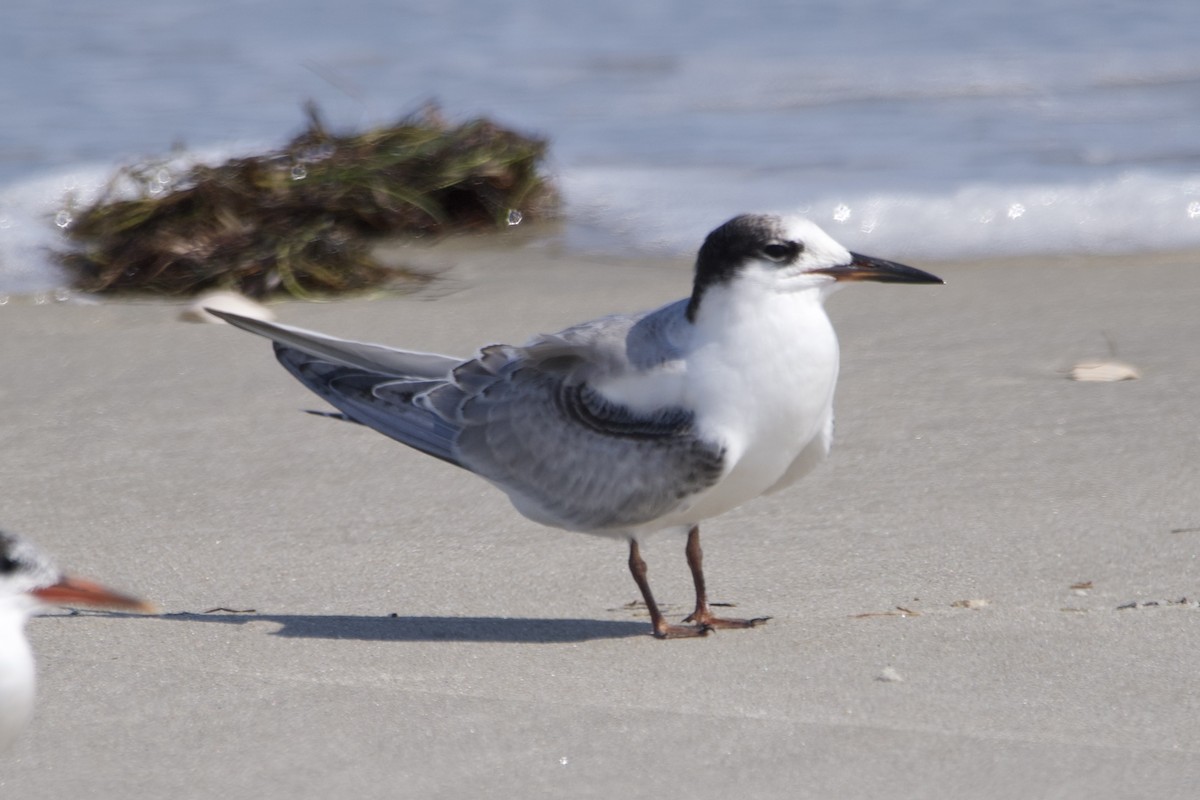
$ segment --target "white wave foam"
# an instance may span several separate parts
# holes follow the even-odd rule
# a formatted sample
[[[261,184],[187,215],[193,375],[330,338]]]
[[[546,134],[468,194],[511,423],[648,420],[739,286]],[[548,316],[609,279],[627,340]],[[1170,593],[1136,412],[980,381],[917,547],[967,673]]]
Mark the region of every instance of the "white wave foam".
[[[564,182],[573,217],[590,217],[591,225],[640,250],[680,254],[693,252],[707,231],[734,213],[764,210],[808,215],[849,247],[891,256],[942,260],[966,257],[996,257],[1050,253],[1113,253],[1200,248],[1200,174],[1178,178],[1139,172],[1085,185],[1030,184],[1006,186],[986,184],[961,187],[945,193],[887,193],[827,194],[807,202],[797,198],[796,181],[779,181],[777,177],[670,170],[582,170],[566,175]],[[587,244],[590,249],[605,249],[593,231]]]
[[[6,187],[0,194],[0,292],[21,294],[47,291],[69,284],[66,274],[53,261],[52,250],[64,248],[66,244],[59,222],[64,224],[70,217],[60,216],[66,197],[74,197],[79,204],[93,201],[106,181],[109,168],[97,166],[83,166],[66,171],[42,176]]]

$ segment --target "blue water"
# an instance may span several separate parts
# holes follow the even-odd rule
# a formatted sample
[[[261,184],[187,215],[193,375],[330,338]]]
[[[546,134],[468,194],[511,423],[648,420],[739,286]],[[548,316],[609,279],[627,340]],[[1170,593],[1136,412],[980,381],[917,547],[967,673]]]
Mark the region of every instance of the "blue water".
[[[86,200],[117,166],[182,145],[209,158],[282,144],[303,126],[302,103],[314,98],[335,127],[389,122],[435,98],[452,118],[484,113],[552,140],[552,170],[569,200],[565,244],[576,251],[685,253],[726,216],[745,210],[804,211],[854,249],[899,258],[922,259],[1060,252],[1115,252],[1200,247],[1200,4],[1192,0],[1042,0],[1036,7],[969,0],[843,0],[837,3],[617,0],[575,4],[557,0],[462,0],[331,2],[264,0],[57,0],[7,0],[0,18],[0,292],[46,288],[58,281],[44,254],[59,234],[53,220],[66,191]]]

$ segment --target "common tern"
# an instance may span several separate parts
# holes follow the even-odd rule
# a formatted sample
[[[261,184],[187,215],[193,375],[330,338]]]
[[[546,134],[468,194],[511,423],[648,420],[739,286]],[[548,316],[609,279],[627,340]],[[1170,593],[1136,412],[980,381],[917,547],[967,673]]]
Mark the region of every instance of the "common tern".
[[[32,713],[35,690],[35,669],[33,656],[24,628],[29,617],[50,606],[93,606],[144,613],[154,613],[153,605],[82,578],[63,574],[30,542],[13,534],[0,531],[0,751],[5,750],[29,720]]]
[[[273,340],[276,357],[296,378],[339,410],[342,415],[423,452],[477,474],[504,491],[521,514],[543,525],[628,540],[630,571],[643,597],[657,638],[693,637],[717,628],[753,627],[769,618],[724,619],[712,614],[704,582],[698,524],[755,498],[791,485],[826,457],[832,440],[834,390],[839,367],[839,345],[822,303],[837,288],[851,281],[942,284],[936,276],[898,263],[851,253],[808,219],[757,214],[738,216],[709,233],[697,256],[691,296],[649,312],[604,317],[536,338],[521,346],[492,344],[468,360],[340,339],[301,329],[213,311],[231,324]],[[656,531],[687,533],[685,554],[695,585],[696,605],[682,625],[668,624],[652,596],[638,542]]]

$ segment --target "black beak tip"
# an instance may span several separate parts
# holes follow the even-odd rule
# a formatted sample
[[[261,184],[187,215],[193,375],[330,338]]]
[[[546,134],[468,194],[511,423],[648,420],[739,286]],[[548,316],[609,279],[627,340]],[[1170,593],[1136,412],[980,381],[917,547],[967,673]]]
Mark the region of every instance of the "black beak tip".
[[[944,280],[928,272],[902,264],[855,253],[851,253],[852,261],[846,268],[845,277],[852,280],[862,280],[892,283],[932,284],[944,285]]]

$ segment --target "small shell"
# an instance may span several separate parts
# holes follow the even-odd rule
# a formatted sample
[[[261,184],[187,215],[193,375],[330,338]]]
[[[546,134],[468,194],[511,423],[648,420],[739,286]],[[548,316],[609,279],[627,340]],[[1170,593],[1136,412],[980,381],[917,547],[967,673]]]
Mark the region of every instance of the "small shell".
[[[893,667],[889,665],[884,668],[876,677],[875,680],[881,682],[903,682],[904,680],[903,676]]]
[[[208,313],[205,309],[212,308],[263,321],[275,321],[275,315],[269,308],[240,294],[229,291],[213,291],[199,296],[182,310],[178,318],[183,321],[219,324],[225,324],[224,321]]]
[[[1108,360],[1104,361],[1087,361],[1076,364],[1069,373],[1071,380],[1087,382],[1112,382],[1138,379],[1141,375],[1135,367],[1123,362]]]

